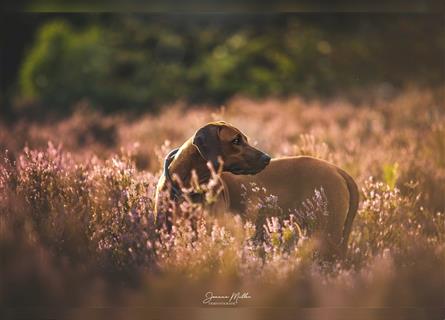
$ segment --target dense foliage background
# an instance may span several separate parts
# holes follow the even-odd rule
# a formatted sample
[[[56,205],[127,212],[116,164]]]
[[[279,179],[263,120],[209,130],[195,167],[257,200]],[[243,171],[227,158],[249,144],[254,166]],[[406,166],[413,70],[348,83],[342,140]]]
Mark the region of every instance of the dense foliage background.
[[[166,103],[177,101],[222,103],[234,95],[246,95],[252,97],[302,95],[308,97],[328,96],[377,89],[388,95],[409,83],[424,86],[440,84],[444,79],[445,28],[441,14],[365,14],[265,14],[261,15],[243,14],[163,14],[38,14],[6,15],[6,22],[24,30],[17,35],[6,35],[4,61],[6,65],[3,80],[8,90],[3,98],[9,108],[14,101],[20,107],[32,105],[34,109],[40,104],[45,112],[51,110],[64,114],[78,101],[87,99],[94,107],[107,111],[126,110],[130,109],[142,111],[155,110]],[[17,38],[28,42],[16,44]]]

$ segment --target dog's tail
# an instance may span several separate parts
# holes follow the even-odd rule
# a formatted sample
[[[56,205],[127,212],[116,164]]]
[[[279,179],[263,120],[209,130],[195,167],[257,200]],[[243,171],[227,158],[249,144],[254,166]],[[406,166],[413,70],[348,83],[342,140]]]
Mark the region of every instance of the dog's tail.
[[[345,222],[343,230],[341,245],[341,249],[344,254],[346,253],[347,249],[348,242],[349,236],[351,232],[353,221],[355,217],[358,210],[359,200],[359,191],[357,185],[351,176],[347,173],[341,169],[339,169],[340,175],[345,179],[349,193],[349,208]]]

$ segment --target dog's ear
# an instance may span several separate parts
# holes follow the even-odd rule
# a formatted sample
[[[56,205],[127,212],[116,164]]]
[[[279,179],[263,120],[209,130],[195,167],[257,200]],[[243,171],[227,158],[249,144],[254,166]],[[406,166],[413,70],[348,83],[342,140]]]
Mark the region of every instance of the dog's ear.
[[[208,124],[197,131],[194,136],[192,142],[199,152],[202,157],[207,161],[211,161],[214,167],[214,168],[218,168],[218,157],[220,154],[221,145],[219,137],[219,131],[221,127],[215,124]]]

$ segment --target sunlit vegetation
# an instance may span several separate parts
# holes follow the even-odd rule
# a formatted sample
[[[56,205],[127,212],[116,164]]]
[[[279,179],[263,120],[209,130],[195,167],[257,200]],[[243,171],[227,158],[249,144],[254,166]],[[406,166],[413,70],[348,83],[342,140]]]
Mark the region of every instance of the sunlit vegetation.
[[[70,117],[55,123],[18,123],[0,127],[1,164],[0,169],[0,234],[1,270],[0,297],[5,305],[94,306],[112,305],[135,306],[200,306],[205,292],[248,291],[253,298],[241,304],[252,306],[307,307],[389,307],[441,306],[445,292],[443,273],[445,266],[445,152],[444,116],[441,91],[410,89],[389,100],[376,97],[360,107],[341,100],[320,101],[295,98],[257,101],[241,98],[233,99],[221,110],[197,106],[185,112],[180,104],[167,107],[158,115],[148,115],[135,119],[122,116],[106,116],[82,107]],[[179,145],[204,123],[216,119],[224,119],[242,129],[258,147],[275,156],[309,154],[331,161],[344,168],[357,180],[361,193],[360,208],[352,229],[347,257],[334,263],[322,261],[314,254],[310,230],[313,211],[323,209],[323,190],[314,190],[314,195],[302,208],[287,216],[281,215],[274,196],[261,189],[258,201],[250,202],[246,213],[240,216],[229,213],[213,217],[203,206],[183,203],[170,233],[165,229],[155,230],[153,220],[153,195],[163,158],[169,150]],[[256,316],[267,318],[267,311]]]

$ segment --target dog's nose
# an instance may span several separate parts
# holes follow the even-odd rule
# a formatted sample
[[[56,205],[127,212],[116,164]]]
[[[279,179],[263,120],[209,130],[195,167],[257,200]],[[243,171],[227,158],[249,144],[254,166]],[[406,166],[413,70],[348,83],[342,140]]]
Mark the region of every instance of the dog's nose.
[[[261,161],[264,165],[268,165],[270,163],[271,157],[269,156],[270,155],[265,154],[261,155],[260,159]]]

